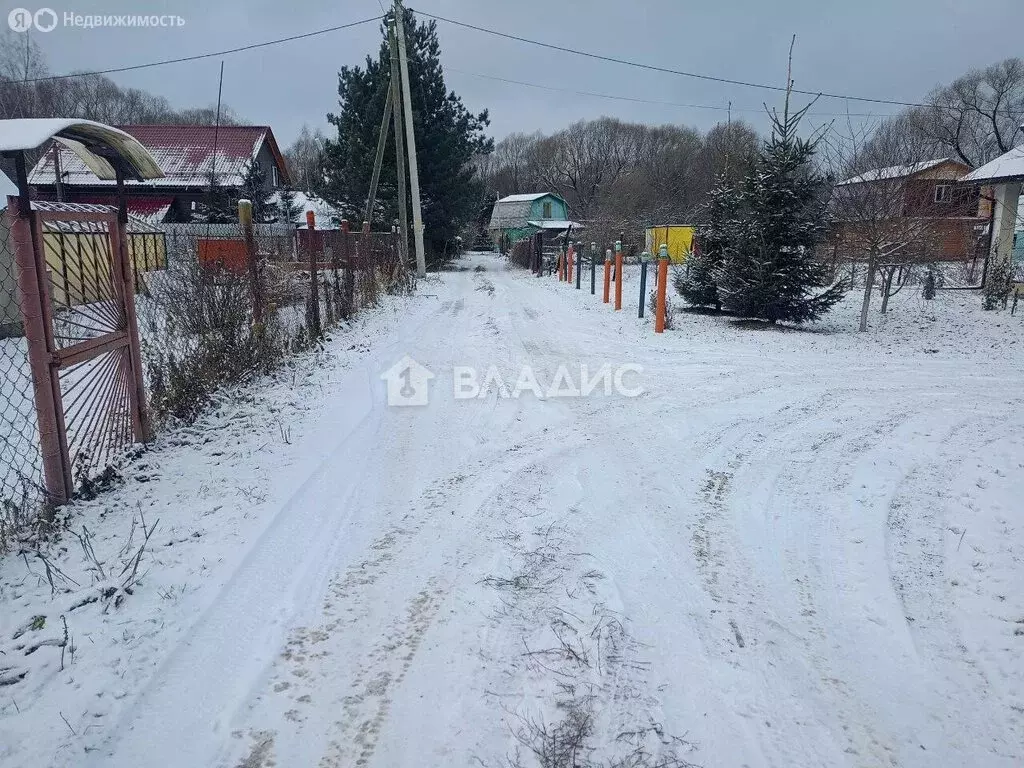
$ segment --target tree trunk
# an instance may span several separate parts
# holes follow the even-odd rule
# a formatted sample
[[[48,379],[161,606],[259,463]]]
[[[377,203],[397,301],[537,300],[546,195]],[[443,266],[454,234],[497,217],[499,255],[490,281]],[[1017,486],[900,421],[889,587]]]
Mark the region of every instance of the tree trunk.
[[[867,320],[876,267],[876,259],[873,253],[869,257],[865,279],[865,288],[864,295],[860,317],[859,332],[865,332],[867,329]]]
[[[879,313],[886,314],[888,302],[891,294],[891,285],[896,268],[890,267],[886,272],[883,278],[882,291],[882,302]]]

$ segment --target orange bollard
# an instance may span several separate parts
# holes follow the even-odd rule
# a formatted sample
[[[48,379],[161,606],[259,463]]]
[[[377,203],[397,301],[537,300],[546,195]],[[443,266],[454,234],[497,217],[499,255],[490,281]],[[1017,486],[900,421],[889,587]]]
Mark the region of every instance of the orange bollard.
[[[574,250],[572,246],[570,246],[567,255],[568,262],[567,263],[567,282],[572,283],[574,271]]]
[[[615,311],[621,310],[622,306],[623,267],[623,258],[621,241],[616,241],[615,248],[616,249],[615,260],[616,287],[615,292]]]
[[[610,299],[611,260],[611,249],[607,249],[604,264],[603,291],[603,303],[609,303]]]
[[[656,292],[656,305],[655,328],[655,333],[663,333],[665,328],[666,302],[666,290],[668,271],[668,260],[665,246],[662,246],[661,253],[659,257],[657,273],[658,277]]]

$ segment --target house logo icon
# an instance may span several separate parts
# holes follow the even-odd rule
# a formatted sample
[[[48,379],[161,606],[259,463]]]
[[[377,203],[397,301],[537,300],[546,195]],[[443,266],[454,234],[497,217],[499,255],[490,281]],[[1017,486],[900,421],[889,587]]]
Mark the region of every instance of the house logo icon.
[[[427,406],[429,398],[429,380],[435,378],[434,374],[428,369],[407,355],[403,357],[379,377],[386,382],[387,392],[387,402],[389,406],[401,407],[406,406]]]

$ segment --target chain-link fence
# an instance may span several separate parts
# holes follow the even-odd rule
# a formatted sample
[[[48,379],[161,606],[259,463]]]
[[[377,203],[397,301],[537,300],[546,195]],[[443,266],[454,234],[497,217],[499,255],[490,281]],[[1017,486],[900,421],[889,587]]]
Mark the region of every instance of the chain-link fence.
[[[285,356],[316,344],[329,329],[379,301],[381,294],[407,292],[414,288],[395,233],[350,232],[343,230],[295,230],[267,225],[205,224],[151,226],[129,221],[126,238],[134,288],[146,395],[151,423],[156,430],[194,419],[223,387],[244,382],[273,369]],[[3,409],[0,413],[0,547],[30,526],[45,497],[35,401],[26,340],[23,334],[19,272],[7,218],[0,232],[0,373],[3,377]],[[63,295],[68,305],[89,306],[90,275],[98,274],[96,263],[91,271],[68,257],[84,250],[68,243],[65,232],[58,247],[47,243],[47,291]]]
[[[325,331],[363,308],[376,304],[381,293],[410,290],[409,275],[399,255],[398,238],[392,233],[353,233],[342,230],[294,230],[266,225],[253,225],[250,239],[241,224],[193,224],[166,226],[168,269],[151,275],[136,300],[151,414],[156,424],[192,419],[224,384],[239,383],[273,368],[284,356],[317,343]],[[249,250],[255,251],[255,269],[250,265]]]
[[[8,217],[3,214],[0,218],[0,495],[0,550],[12,535],[26,527],[44,496],[42,489],[42,470],[32,380],[22,322],[22,311],[13,238]]]

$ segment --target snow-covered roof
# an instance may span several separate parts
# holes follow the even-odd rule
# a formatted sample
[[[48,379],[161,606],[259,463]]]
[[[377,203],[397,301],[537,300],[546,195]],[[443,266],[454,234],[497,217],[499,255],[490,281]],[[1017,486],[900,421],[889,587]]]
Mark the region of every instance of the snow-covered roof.
[[[570,227],[579,229],[583,226],[576,222],[568,220],[531,220],[526,222],[531,226],[541,229],[550,230],[564,230]]]
[[[89,120],[47,118],[43,119],[24,119],[0,120],[0,151],[20,151],[34,149],[52,139],[56,141],[62,156],[66,156],[68,163],[78,167],[95,179],[112,184],[116,178],[116,166],[120,167],[126,180],[157,180],[164,176],[161,164],[136,137],[118,128]],[[46,154],[52,164],[52,154]]]
[[[535,200],[546,197],[553,197],[565,203],[559,195],[548,192],[511,195],[500,199],[494,204],[489,229],[494,230],[526,227],[528,216],[536,214],[532,211]]]
[[[136,125],[125,125],[118,132],[128,136],[147,149],[163,172],[163,177],[145,182],[149,185],[172,187],[204,187],[209,184],[212,169],[220,185],[232,187],[241,186],[247,168],[256,158],[264,144],[268,145],[277,165],[282,183],[288,183],[286,167],[270,128],[266,126]],[[99,176],[77,157],[61,148],[60,155],[62,176],[66,185],[105,185],[113,183],[103,176]],[[29,179],[31,184],[52,185],[55,177],[52,152],[46,152],[32,170]]]
[[[837,186],[901,178],[911,176],[938,166],[950,161],[950,158],[946,157],[909,164],[899,165],[878,169],[869,170],[864,173],[838,183]]]
[[[542,193],[531,193],[510,195],[502,198],[497,201],[499,203],[530,202],[550,194],[552,193],[540,192]]]
[[[1024,178],[1024,144],[1013,149],[966,175],[962,181],[979,183],[985,182],[1018,180]]]
[[[19,192],[16,184],[0,170],[0,210],[5,210],[7,206],[9,196],[17,196]]]

